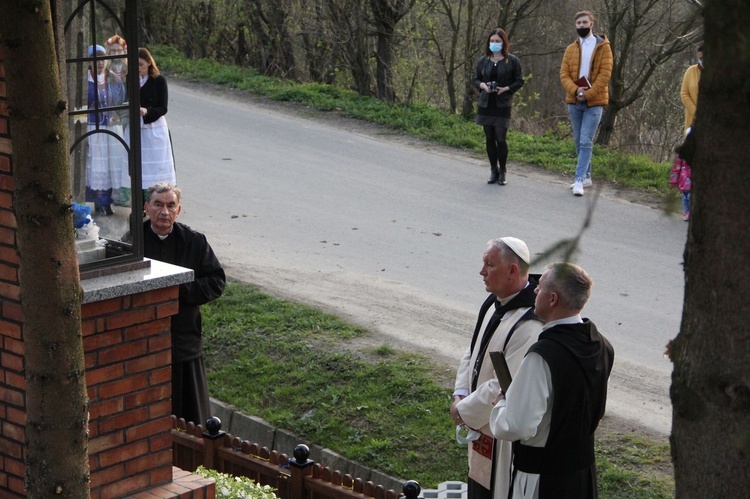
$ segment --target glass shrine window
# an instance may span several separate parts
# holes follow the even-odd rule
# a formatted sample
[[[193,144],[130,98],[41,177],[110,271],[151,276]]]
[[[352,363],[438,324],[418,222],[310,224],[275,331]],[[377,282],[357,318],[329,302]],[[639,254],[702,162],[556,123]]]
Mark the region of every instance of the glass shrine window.
[[[138,46],[135,25],[136,0],[63,0],[62,5],[65,24],[66,75],[63,86],[68,96],[68,120],[72,187],[75,215],[76,244],[81,268],[98,267],[142,259],[141,229],[142,225],[142,200],[139,159],[140,137],[140,116],[138,112]]]

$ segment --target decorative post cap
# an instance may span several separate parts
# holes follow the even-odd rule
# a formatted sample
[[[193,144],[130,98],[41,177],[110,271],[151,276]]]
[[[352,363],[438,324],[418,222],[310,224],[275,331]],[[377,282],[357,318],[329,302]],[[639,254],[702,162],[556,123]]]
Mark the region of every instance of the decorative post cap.
[[[404,485],[402,490],[406,498],[407,499],[417,499],[421,492],[421,488],[418,482],[414,480],[408,480]]]
[[[221,431],[222,424],[220,418],[214,416],[206,420],[205,425],[206,430],[203,434],[204,437],[212,439],[216,439],[225,435],[225,431]]]
[[[300,444],[295,447],[293,451],[293,455],[294,459],[289,461],[290,466],[302,467],[311,466],[314,462],[309,459],[310,451],[308,446],[304,444]]]

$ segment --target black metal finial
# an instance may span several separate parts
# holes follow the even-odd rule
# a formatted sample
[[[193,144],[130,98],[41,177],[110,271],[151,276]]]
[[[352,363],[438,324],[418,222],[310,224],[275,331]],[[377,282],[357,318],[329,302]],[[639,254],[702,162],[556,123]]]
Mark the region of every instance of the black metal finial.
[[[302,464],[306,463],[308,459],[310,454],[310,450],[308,446],[304,444],[299,444],[294,448],[293,455],[295,460],[298,464]]]
[[[407,499],[417,499],[421,492],[421,488],[418,482],[414,480],[408,480],[404,485],[402,490],[406,498]]]
[[[214,416],[206,420],[205,427],[209,435],[216,435],[220,432],[222,425],[220,418]]]

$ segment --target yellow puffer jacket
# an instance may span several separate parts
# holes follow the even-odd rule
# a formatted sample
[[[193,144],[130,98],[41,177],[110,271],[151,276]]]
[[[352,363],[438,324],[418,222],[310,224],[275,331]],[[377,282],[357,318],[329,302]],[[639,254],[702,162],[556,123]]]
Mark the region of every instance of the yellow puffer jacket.
[[[595,35],[596,43],[592,57],[589,78],[592,87],[584,91],[584,95],[589,106],[603,106],[609,104],[609,86],[613,65],[613,57],[609,41],[604,34]],[[581,52],[579,40],[577,39],[566,48],[561,64],[560,73],[561,82],[566,92],[566,103],[573,104],[577,103],[576,94],[578,87],[575,83],[578,79],[580,64]]]
[[[683,78],[681,89],[681,98],[685,111],[684,131],[687,132],[687,129],[692,126],[694,119],[697,106],[697,102],[699,89],[699,83],[702,71],[699,64],[688,67]]]

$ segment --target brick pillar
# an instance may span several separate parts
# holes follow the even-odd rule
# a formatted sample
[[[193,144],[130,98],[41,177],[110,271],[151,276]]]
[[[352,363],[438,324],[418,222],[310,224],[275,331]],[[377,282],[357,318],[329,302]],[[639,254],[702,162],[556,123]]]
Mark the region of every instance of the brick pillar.
[[[86,304],[82,308],[82,324],[86,365],[86,380],[90,400],[89,447],[89,458],[91,470],[91,497],[104,499],[171,482],[172,476],[171,407],[171,357],[170,316],[177,312],[178,286]]]
[[[171,414],[171,355],[170,318],[178,309],[178,285],[157,285],[131,294],[119,293],[105,299],[89,300],[82,306],[82,327],[86,364],[86,377],[90,406],[90,426],[89,456],[91,471],[91,498],[106,499],[130,496],[140,497],[214,498],[214,483],[172,467]],[[0,498],[24,498],[26,404],[24,369],[23,315],[19,292],[19,257],[17,253],[16,222],[13,206],[12,144],[8,112],[2,44],[0,47]]]

